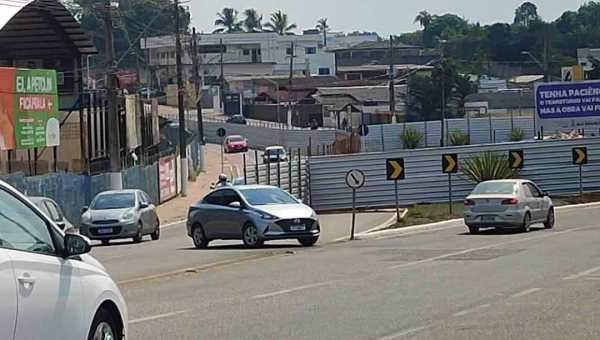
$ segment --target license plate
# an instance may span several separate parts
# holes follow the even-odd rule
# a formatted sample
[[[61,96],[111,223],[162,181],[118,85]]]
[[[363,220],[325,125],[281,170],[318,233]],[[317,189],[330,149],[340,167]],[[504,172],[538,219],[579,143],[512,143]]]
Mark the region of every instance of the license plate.
[[[496,220],[495,216],[482,216],[481,220],[487,222],[492,222]]]
[[[304,231],[306,230],[306,226],[303,224],[299,224],[301,225],[294,225],[290,226],[290,230],[293,231]]]
[[[107,234],[112,233],[113,229],[111,228],[104,228],[102,229],[98,229],[98,234]]]

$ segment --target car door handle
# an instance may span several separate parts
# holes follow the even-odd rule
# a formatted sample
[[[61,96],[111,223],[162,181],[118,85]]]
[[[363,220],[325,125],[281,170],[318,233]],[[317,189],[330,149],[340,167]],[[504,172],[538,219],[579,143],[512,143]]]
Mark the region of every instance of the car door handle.
[[[20,276],[22,277],[18,277],[18,281],[23,285],[27,287],[28,286],[35,284],[36,281],[35,278],[28,276]]]

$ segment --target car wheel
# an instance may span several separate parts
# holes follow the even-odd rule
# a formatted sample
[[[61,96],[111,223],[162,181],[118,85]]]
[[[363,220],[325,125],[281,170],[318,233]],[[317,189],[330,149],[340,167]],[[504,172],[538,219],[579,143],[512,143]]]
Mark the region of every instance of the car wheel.
[[[300,244],[305,247],[309,247],[314,246],[317,242],[319,238],[319,236],[314,236],[316,237],[311,237],[299,238],[297,239]]]
[[[143,238],[143,227],[141,223],[138,223],[137,230],[135,237],[133,238],[133,242],[136,243],[141,243]]]
[[[251,223],[247,223],[244,227],[242,233],[242,237],[243,241],[246,246],[255,248],[258,247],[262,246],[264,242],[259,238],[258,231],[257,227]]]
[[[468,226],[470,234],[479,234],[480,230],[480,228],[478,227],[476,227]]]
[[[198,249],[204,249],[208,247],[210,241],[206,238],[204,231],[202,226],[198,224],[195,224],[192,229],[192,237],[194,244],[194,246]]]
[[[521,228],[521,232],[526,233],[527,233],[530,231],[531,221],[531,216],[529,212],[527,212],[524,218],[523,224],[522,224]]]
[[[88,340],[121,340],[122,336],[112,315],[108,311],[104,309],[100,309],[96,314],[92,323],[88,336]]]
[[[102,245],[108,245],[110,243],[110,239],[102,239],[101,241]]]
[[[154,240],[155,241],[160,239],[160,222],[158,219],[156,222],[156,228],[154,232],[151,235],[152,240]]]
[[[553,208],[549,208],[551,209],[549,210],[546,222],[544,222],[544,227],[547,229],[551,229],[554,227],[555,223],[555,215],[554,210]]]

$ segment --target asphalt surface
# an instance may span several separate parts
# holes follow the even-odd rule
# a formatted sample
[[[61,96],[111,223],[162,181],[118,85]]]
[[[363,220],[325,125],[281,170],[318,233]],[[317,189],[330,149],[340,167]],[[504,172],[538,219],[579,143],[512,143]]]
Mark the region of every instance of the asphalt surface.
[[[283,253],[303,249],[295,240],[290,240],[267,242],[263,248],[257,249],[248,249],[244,247],[242,241],[215,241],[211,242],[208,249],[200,250],[195,248],[191,239],[187,235],[185,222],[161,228],[161,239],[157,241],[151,241],[149,236],[144,236],[144,242],[140,244],[133,244],[131,240],[113,240],[106,247],[95,241],[91,254],[103,264],[114,279],[118,282],[130,281],[157,275],[174,274],[181,271],[190,270],[200,270],[208,267],[219,266]],[[344,237],[349,237],[351,230],[351,214],[319,215],[322,233],[317,246],[332,242]],[[378,226],[392,218],[394,213],[386,212],[357,214],[356,232],[362,232]]]
[[[600,294],[600,209],[586,209],[557,213],[557,227],[552,230],[535,229],[527,234],[493,231],[470,236],[463,227],[377,240],[351,242],[300,250],[294,253],[264,258],[229,266],[148,281],[120,285],[129,307],[130,319],[130,339],[365,339],[382,340],[405,339],[475,340],[516,339],[600,339]],[[199,257],[211,252],[190,252]]]

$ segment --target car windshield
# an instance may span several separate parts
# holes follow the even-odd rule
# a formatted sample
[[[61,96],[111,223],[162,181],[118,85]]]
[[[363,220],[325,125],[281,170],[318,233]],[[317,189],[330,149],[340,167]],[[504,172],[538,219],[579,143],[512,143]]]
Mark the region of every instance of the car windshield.
[[[229,142],[243,142],[245,138],[237,136],[239,137],[231,137],[229,138]]]
[[[91,204],[90,209],[95,210],[105,210],[122,209],[135,207],[135,194],[131,193],[116,193],[114,194],[104,194],[97,197]]]
[[[266,152],[269,156],[283,155],[285,154],[285,150],[283,149],[270,149],[266,150]]]
[[[511,182],[483,182],[476,186],[476,188],[471,193],[477,195],[502,194],[508,195],[510,194],[514,194],[516,190],[516,184]]]
[[[240,190],[242,194],[250,205],[271,205],[294,204],[298,204],[298,202],[290,195],[284,191],[278,188],[251,188],[247,189],[242,189]]]

